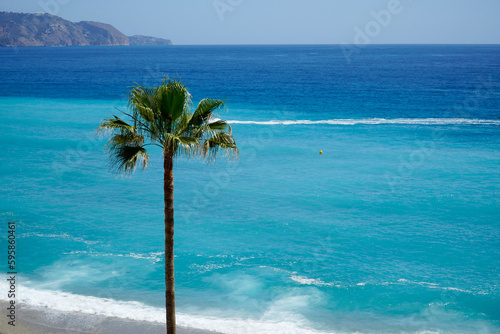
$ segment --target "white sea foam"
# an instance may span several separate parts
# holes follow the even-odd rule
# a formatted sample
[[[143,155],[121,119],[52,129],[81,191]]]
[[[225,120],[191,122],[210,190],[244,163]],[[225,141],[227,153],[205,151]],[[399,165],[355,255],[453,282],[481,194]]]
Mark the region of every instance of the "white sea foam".
[[[0,217],[15,217],[15,214],[12,212],[2,212],[4,213],[0,213]]]
[[[58,291],[44,290],[18,285],[18,297],[17,302],[26,304],[32,307],[65,312],[79,312],[85,314],[152,322],[165,323],[165,312],[163,308],[150,306],[134,301],[120,301],[112,299],[80,295]],[[325,333],[307,328],[307,322],[298,314],[278,312],[273,307],[264,313],[260,319],[250,319],[222,318],[213,316],[193,315],[181,313],[177,313],[177,325],[224,333],[235,333],[248,334],[253,333],[272,334],[293,334],[297,333],[310,334],[320,334]],[[0,281],[0,290],[7,291],[7,282]],[[0,300],[6,301],[6,294],[0,294]],[[279,305],[279,301],[273,306]]]
[[[128,253],[124,254],[118,253],[105,253],[89,251],[72,251],[64,253],[66,255],[76,255],[80,254],[99,257],[128,257],[136,259],[141,259],[150,260],[154,263],[160,262],[163,258],[164,252],[151,252],[146,254],[140,253]]]
[[[308,278],[304,276],[291,275],[293,276],[289,277],[294,281],[304,285],[326,286],[334,286],[336,285],[332,283],[328,283],[321,281],[323,280],[317,279]]]
[[[211,263],[202,265],[196,264],[192,264],[188,267],[191,269],[195,270],[199,273],[204,273],[220,269],[227,268],[232,266],[232,264],[222,264]]]
[[[461,289],[453,287],[440,286],[440,285],[436,283],[424,282],[412,281],[405,279],[400,279],[395,282],[384,282],[380,283],[366,282],[355,283],[354,285],[350,284],[342,285],[344,284],[331,283],[323,282],[322,280],[310,278],[293,274],[290,279],[303,285],[312,285],[320,287],[323,286],[332,286],[340,288],[346,288],[355,286],[360,287],[366,286],[367,284],[382,285],[384,286],[398,284],[409,284],[423,286],[427,288],[433,289],[453,291],[471,294],[475,293],[473,291]],[[480,294],[488,294],[484,292],[480,292]]]
[[[96,241],[92,241],[86,240],[80,237],[74,237],[66,233],[59,234],[55,234],[47,233],[30,232],[28,233],[24,233],[19,235],[18,237],[21,238],[31,237],[33,236],[43,238],[53,238],[71,240],[84,243],[88,245],[96,244],[100,242]]]
[[[455,291],[465,293],[472,294],[473,292],[469,290],[459,289],[460,288],[451,287],[441,286],[436,283],[424,282],[412,281],[405,279],[399,279],[397,283],[413,284],[427,287],[433,289],[439,289],[444,290]]]
[[[64,312],[81,312],[87,314],[96,314],[111,317],[116,317],[155,322],[163,322],[163,313],[160,309],[145,305],[138,302],[126,302],[105,298],[100,298],[89,296],[78,295],[59,291],[43,290],[35,289],[21,285],[17,285],[17,302],[27,304],[34,307],[47,308]],[[1,281],[0,286],[3,292],[7,289],[5,283]],[[5,300],[6,296],[2,294],[0,299]]]
[[[244,124],[267,125],[314,125],[318,124],[339,125],[354,125],[358,124],[373,125],[389,124],[400,125],[500,125],[500,120],[476,119],[454,118],[397,118],[393,119],[377,118],[369,118],[365,119],[341,119],[319,120],[311,121],[313,120],[281,120],[259,121],[249,121],[229,120],[228,123],[233,124]]]

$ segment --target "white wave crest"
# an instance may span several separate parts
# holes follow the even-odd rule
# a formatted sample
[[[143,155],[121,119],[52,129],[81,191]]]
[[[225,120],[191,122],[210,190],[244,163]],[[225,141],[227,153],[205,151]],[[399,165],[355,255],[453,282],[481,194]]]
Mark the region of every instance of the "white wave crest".
[[[358,124],[371,125],[381,125],[385,124],[404,125],[500,125],[500,120],[477,119],[455,118],[397,118],[393,119],[377,118],[368,118],[366,119],[341,119],[319,120],[314,121],[310,120],[281,120],[259,121],[250,121],[228,120],[228,123],[233,124],[243,124],[266,125],[314,125],[318,124],[339,125],[354,125]]]
[[[57,234],[32,232],[30,232],[19,235],[19,238],[34,237],[32,236],[43,238],[49,238],[64,239],[71,240],[76,242],[80,242],[84,243],[88,245],[97,244],[100,242],[96,241],[92,241],[86,240],[80,237],[74,237],[66,233]]]
[[[440,286],[440,285],[436,283],[424,282],[413,281],[405,279],[399,279],[397,282],[401,284],[413,284],[422,286],[433,289],[437,289],[453,291],[465,293],[469,294],[473,294],[473,291],[461,289],[453,287]]]
[[[302,276],[292,275],[290,278],[294,281],[299,283],[303,285],[307,285],[324,286],[336,286],[336,285],[332,283],[328,283],[324,282],[320,279],[306,278],[308,277]]]
[[[150,260],[154,263],[160,262],[163,258],[164,252],[151,252],[146,254],[140,253],[127,253],[123,254],[119,253],[104,253],[89,251],[73,251],[69,252],[62,253],[68,255],[85,255],[99,257],[128,257],[136,259],[141,259]]]
[[[58,291],[35,289],[18,284],[18,297],[17,302],[48,311],[52,310],[62,312],[78,312],[84,314],[135,320],[160,323],[165,323],[165,312],[164,308],[150,306],[136,301],[121,301],[108,298],[102,298],[80,295]],[[252,333],[273,334],[295,333],[310,334],[320,334],[325,333],[307,328],[307,323],[299,314],[287,313],[285,318],[282,313],[269,309],[268,315],[264,314],[261,319],[222,318],[214,316],[194,315],[182,313],[177,313],[177,324],[180,326],[194,328],[222,333],[235,333],[248,334]],[[7,282],[0,281],[0,290],[7,291]],[[6,294],[0,294],[0,300],[7,301]]]

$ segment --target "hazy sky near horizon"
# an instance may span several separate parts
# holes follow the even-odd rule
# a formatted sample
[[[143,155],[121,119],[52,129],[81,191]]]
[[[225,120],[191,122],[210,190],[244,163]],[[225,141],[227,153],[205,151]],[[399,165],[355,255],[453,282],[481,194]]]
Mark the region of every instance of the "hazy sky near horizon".
[[[111,24],[126,35],[142,34],[171,39],[176,44],[321,44],[360,43],[364,44],[425,43],[487,44],[491,43],[500,44],[500,0],[297,0],[94,0],[0,0],[0,11],[51,13],[71,21],[98,21]]]

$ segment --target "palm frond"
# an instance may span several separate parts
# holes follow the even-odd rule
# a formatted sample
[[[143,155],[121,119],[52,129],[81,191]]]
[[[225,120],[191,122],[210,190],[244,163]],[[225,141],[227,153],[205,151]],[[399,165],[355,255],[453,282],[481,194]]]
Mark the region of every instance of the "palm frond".
[[[161,86],[157,87],[154,98],[160,113],[163,120],[168,121],[172,123],[177,122],[180,117],[190,108],[191,102],[190,95],[185,86],[180,81],[165,79]]]
[[[199,126],[205,122],[209,122],[213,120],[213,115],[215,111],[224,106],[224,101],[215,99],[204,99],[201,100],[191,118],[189,125],[192,126]]]
[[[159,114],[158,107],[155,102],[155,96],[157,88],[147,88],[138,85],[132,89],[129,95],[128,107],[132,110],[132,114],[124,113],[132,119],[136,127],[138,132],[148,137],[153,141],[160,140],[164,131],[165,126],[164,122],[161,122],[161,118]]]
[[[174,152],[174,155],[182,155],[188,157],[195,155],[199,150],[199,141],[197,137],[180,136],[172,134],[168,134],[168,139],[165,143],[164,149],[167,151]]]
[[[155,114],[154,115],[155,106],[155,102],[154,98],[155,90],[154,88],[147,88],[140,86],[135,86],[131,91],[129,95],[129,100],[128,104],[130,108],[134,110],[142,119],[149,123],[154,122]]]
[[[119,131],[122,133],[129,133],[133,132],[133,126],[124,121],[117,117],[118,116],[113,115],[113,118],[108,118],[103,120],[99,126],[97,130],[97,133],[105,132],[104,133],[110,132]]]
[[[144,147],[138,146],[132,146],[124,145],[113,147],[110,151],[110,162],[113,167],[115,167],[118,172],[122,172],[125,174],[129,174],[133,172],[136,168],[138,164],[142,163],[142,168],[146,169],[148,164],[149,158],[148,154]]]
[[[129,133],[125,134],[119,133],[115,133],[110,139],[106,145],[107,150],[112,150],[116,148],[117,147],[128,145],[129,146],[143,146],[144,144],[144,137],[145,136],[134,133]]]
[[[223,150],[227,157],[228,158],[237,158],[239,153],[236,143],[232,135],[228,133],[224,132],[217,132],[212,136],[204,141],[201,147],[200,151],[205,160],[214,162],[220,150]]]
[[[189,121],[190,121],[193,114],[188,112],[184,112],[178,119],[176,123],[172,125],[171,133],[180,136],[191,136],[191,133],[189,133]]]
[[[199,138],[206,138],[214,136],[218,132],[226,132],[230,134],[233,132],[229,124],[224,120],[216,120],[211,122],[201,124],[200,126],[194,127],[191,130],[193,136]]]

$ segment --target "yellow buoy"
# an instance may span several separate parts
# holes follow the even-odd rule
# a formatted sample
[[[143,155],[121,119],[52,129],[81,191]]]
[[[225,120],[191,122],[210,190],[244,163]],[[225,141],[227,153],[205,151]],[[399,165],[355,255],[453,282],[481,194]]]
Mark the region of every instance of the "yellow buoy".
[[[319,151],[320,156],[322,153],[323,155],[323,151]]]

